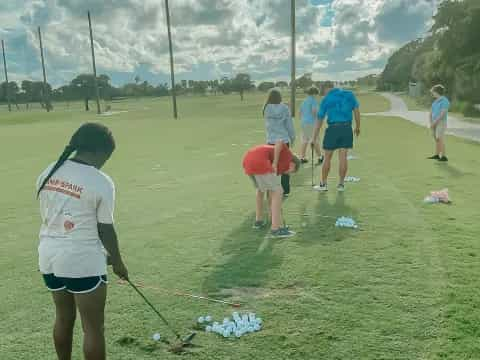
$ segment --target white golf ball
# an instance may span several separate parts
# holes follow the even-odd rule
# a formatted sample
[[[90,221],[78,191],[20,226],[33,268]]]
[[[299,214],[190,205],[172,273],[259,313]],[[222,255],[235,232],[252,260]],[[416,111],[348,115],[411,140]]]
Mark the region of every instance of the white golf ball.
[[[205,317],[205,321],[207,322],[211,322],[212,320],[212,316],[208,315]]]
[[[202,317],[199,317],[197,321],[201,324],[205,322],[205,318],[201,316]]]
[[[162,336],[158,333],[155,333],[152,338],[153,338],[154,341],[160,341],[161,337]]]

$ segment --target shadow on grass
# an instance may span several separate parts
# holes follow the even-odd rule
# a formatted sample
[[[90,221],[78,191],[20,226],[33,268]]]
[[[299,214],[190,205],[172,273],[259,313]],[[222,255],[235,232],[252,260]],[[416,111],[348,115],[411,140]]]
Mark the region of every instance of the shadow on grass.
[[[444,172],[449,176],[453,178],[457,178],[465,176],[470,176],[475,174],[472,172],[465,172],[457,167],[446,162],[444,163],[438,163],[437,166]]]
[[[278,254],[273,254],[273,249],[274,245],[277,240],[266,237],[269,230],[256,230],[252,229],[255,217],[252,213],[235,229],[224,239],[221,249],[221,255],[227,260],[222,264],[218,264],[213,271],[205,280],[203,286],[204,293],[212,294],[217,293],[222,289],[226,289],[242,287],[261,287],[267,277],[270,270],[280,266],[283,260]]]
[[[298,214],[303,218],[299,220],[303,223],[300,237],[295,241],[306,246],[320,243],[326,245],[330,245],[334,242],[341,241],[351,236],[353,232],[358,230],[339,228],[335,227],[336,218],[343,216],[351,217],[357,222],[358,211],[346,204],[345,200],[348,196],[348,193],[339,193],[336,194],[335,200],[332,204],[329,200],[328,193],[318,193],[318,202],[312,213],[308,213],[305,206],[301,207],[301,214]]]

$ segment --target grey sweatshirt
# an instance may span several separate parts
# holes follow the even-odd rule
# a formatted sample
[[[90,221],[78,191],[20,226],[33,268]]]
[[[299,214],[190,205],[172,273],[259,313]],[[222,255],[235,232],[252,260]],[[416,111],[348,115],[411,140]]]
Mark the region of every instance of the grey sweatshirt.
[[[295,140],[295,132],[289,107],[285,104],[267,104],[264,114],[267,138],[267,143],[272,144],[279,140],[281,140],[292,145]]]

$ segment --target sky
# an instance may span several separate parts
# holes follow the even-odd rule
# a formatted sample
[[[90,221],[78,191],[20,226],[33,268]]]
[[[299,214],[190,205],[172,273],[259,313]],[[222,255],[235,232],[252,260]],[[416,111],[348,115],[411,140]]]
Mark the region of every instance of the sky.
[[[91,11],[98,74],[107,74],[116,86],[132,81],[136,75],[153,84],[169,82],[169,62],[164,0],[0,0],[0,36],[5,42],[10,80],[19,81],[26,79],[41,80],[42,76],[38,42],[37,27],[41,26],[46,61],[48,81],[55,86],[70,82],[77,74],[92,72],[87,10]],[[232,77],[241,72],[249,73],[257,83],[266,80],[288,80],[290,72],[290,0],[170,0],[170,8],[177,80],[197,80],[218,79],[224,76]],[[314,80],[348,80],[372,73],[380,73],[391,53],[409,41],[425,35],[431,25],[439,0],[296,0],[297,62],[297,74],[312,73]]]

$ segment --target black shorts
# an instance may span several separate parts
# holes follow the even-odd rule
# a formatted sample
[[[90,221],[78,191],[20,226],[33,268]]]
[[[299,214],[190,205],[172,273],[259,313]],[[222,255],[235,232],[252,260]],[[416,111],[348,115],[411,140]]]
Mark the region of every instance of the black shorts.
[[[353,131],[352,126],[350,122],[344,123],[337,123],[329,125],[325,132],[323,143],[324,150],[332,151],[339,149],[349,149],[353,148]]]
[[[50,291],[60,291],[65,290],[70,293],[80,294],[83,293],[88,293],[92,292],[98,288],[102,284],[107,284],[107,275],[81,278],[72,278],[58,277],[53,274],[43,274],[43,278],[45,283],[47,287]]]

